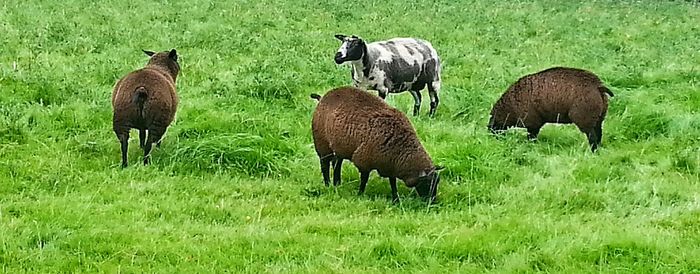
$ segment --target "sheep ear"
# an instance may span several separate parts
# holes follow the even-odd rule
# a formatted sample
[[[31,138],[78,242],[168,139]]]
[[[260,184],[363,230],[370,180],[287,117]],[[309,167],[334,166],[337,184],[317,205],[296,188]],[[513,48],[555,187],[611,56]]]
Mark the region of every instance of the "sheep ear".
[[[152,51],[142,50],[148,57],[149,55],[149,57],[154,55],[156,53]]]
[[[337,34],[336,33],[335,38],[339,40],[344,41],[344,39],[348,36],[341,34]]]
[[[177,61],[178,57],[177,53],[175,49],[172,49],[169,53],[168,57],[175,61]]]
[[[420,172],[418,176],[420,178],[427,176],[427,172],[423,170],[421,171]]]

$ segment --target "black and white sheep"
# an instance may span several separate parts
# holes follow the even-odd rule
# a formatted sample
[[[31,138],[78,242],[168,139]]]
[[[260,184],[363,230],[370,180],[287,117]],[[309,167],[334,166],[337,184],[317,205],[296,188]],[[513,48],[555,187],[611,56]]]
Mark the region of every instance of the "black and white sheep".
[[[414,98],[413,116],[418,115],[422,101],[420,91],[427,86],[431,102],[429,115],[433,116],[439,103],[438,93],[441,87],[440,75],[441,71],[440,59],[436,51],[428,41],[412,38],[395,38],[390,40],[367,43],[362,39],[356,36],[349,36],[338,34],[336,38],[343,42],[335,55],[335,61],[338,65],[349,61],[353,67],[351,73],[354,87],[377,90],[380,97],[385,100],[387,93],[400,93],[408,90]]]
[[[149,156],[153,143],[158,141],[158,145],[167,128],[174,119],[178,101],[175,84],[180,67],[177,61],[178,57],[175,49],[157,53],[149,51],[143,52],[151,58],[144,68],[131,72],[119,80],[114,87],[112,96],[113,114],[113,129],[121,144],[122,167],[127,167],[127,157],[129,132],[132,127],[139,130],[140,145],[144,150],[144,164],[149,164]]]
[[[592,152],[601,144],[602,136],[602,125],[607,113],[608,103],[608,96],[614,96],[596,75],[588,71],[574,68],[555,67],[532,74],[524,76],[510,86],[492,108],[488,128],[493,132],[505,130],[511,127],[522,127],[527,128],[529,139],[536,139],[541,127],[546,123],[559,123],[563,124],[574,123],[587,136]]]
[[[312,118],[312,130],[315,149],[319,157],[324,183],[329,184],[329,170],[332,161],[334,165],[333,180],[335,185],[340,184],[342,160],[349,159],[358,169],[361,176],[359,194],[363,193],[371,171],[376,169],[380,176],[389,178],[394,202],[399,200],[396,183],[396,178],[403,180],[407,186],[414,187],[421,197],[435,199],[440,178],[438,171],[442,167],[436,167],[421,143],[415,131],[405,114],[390,106],[378,97],[353,87],[340,87],[330,91],[322,97],[316,94],[310,96],[319,101]]]

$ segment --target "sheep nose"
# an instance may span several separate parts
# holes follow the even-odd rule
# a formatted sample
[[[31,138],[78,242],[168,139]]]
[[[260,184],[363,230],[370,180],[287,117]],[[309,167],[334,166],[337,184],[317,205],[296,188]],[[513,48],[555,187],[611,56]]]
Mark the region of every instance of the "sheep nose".
[[[339,52],[338,51],[335,55],[334,59],[337,64],[339,64],[343,63],[343,58],[341,53]]]

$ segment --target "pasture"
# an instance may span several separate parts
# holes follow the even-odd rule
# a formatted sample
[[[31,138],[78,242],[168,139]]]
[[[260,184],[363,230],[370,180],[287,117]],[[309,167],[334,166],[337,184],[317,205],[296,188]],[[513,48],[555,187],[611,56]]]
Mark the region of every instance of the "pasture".
[[[83,1],[6,0],[0,6],[0,269],[5,273],[108,272],[159,272],[384,273],[388,272],[483,273],[541,272],[700,273],[700,6],[694,1],[486,1],[371,1],[247,0],[225,1]],[[430,41],[443,59],[441,103],[434,118],[429,118],[426,99],[417,118],[410,115],[414,103],[410,93],[390,94],[386,101],[408,115],[435,164],[443,165],[438,204],[428,206],[400,182],[401,204],[393,205],[388,181],[372,173],[365,195],[357,196],[359,173],[348,161],[343,168],[343,184],[337,188],[324,188],[311,137],[311,116],[316,103],[308,95],[351,83],[349,66],[337,66],[332,59],[339,45],[334,33],[355,34],[370,42],[395,37],[418,37]],[[579,67],[596,73],[614,93],[604,125],[602,147],[592,155],[584,136],[572,125],[545,125],[535,143],[527,140],[525,130],[513,130],[497,139],[486,130],[491,106],[518,77],[554,66]],[[121,169],[119,143],[112,130],[111,92],[116,79],[148,62],[141,49],[161,51],[177,48],[181,70],[177,83],[180,100],[177,117],[152,155],[150,166],[142,166],[136,130],[131,133],[129,168]]]

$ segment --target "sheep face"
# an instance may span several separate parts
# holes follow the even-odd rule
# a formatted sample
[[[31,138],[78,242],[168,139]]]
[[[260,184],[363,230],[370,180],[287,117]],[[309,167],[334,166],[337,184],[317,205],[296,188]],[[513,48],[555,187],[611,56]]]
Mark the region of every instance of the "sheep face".
[[[366,49],[366,45],[364,41],[360,38],[354,35],[349,37],[345,35],[339,34],[334,36],[339,40],[343,42],[335,55],[335,61],[337,64],[341,64],[347,61],[354,61],[362,59],[365,53]]]
[[[488,128],[490,132],[495,134],[500,133],[515,125],[515,123],[508,123],[512,121],[508,121],[510,120],[515,120],[513,119],[508,119],[511,118],[507,115],[496,115],[492,114],[491,116],[488,124]]]
[[[499,100],[494,106],[492,110],[490,115],[490,119],[488,123],[488,128],[491,133],[500,133],[512,127],[517,126],[517,117],[513,113],[510,106],[502,101],[505,100]]]
[[[438,171],[443,167],[438,167],[433,170],[427,173],[428,174],[423,173],[417,178],[417,182],[415,188],[419,196],[423,198],[428,198],[431,202],[435,201],[438,187],[440,181],[440,177]]]
[[[143,50],[144,53],[150,57],[148,65],[154,65],[166,68],[170,70],[174,77],[179,73],[180,67],[178,61],[178,56],[176,50],[172,49],[171,51],[167,51],[161,52],[155,53],[157,52]]]

